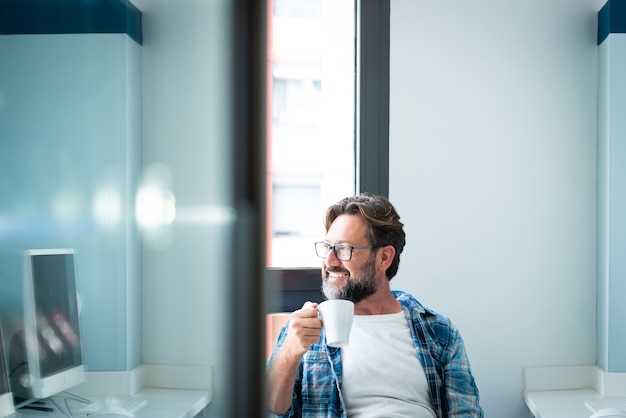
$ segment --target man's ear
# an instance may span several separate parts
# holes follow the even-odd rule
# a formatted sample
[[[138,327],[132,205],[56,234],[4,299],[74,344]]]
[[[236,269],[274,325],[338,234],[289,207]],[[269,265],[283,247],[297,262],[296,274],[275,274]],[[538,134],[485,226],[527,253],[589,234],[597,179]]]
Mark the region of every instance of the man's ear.
[[[389,245],[379,248],[380,261],[379,266],[380,267],[385,271],[386,271],[392,263],[396,253],[395,247]]]

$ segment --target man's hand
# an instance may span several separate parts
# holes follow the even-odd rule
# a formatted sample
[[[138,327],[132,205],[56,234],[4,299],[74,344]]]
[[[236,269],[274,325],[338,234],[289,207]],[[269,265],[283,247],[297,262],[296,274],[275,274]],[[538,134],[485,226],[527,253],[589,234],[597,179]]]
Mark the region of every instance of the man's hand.
[[[290,319],[288,334],[283,348],[289,350],[291,355],[302,357],[308,351],[310,346],[318,342],[321,334],[322,322],[317,315],[317,308],[318,304],[313,302],[305,302],[302,308],[293,312]]]

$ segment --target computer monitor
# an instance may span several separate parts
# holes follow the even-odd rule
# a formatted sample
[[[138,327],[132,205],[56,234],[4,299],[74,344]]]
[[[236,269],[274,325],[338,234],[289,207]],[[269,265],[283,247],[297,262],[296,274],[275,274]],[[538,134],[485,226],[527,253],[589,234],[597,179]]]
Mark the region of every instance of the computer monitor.
[[[75,253],[73,249],[35,249],[24,251],[24,343],[26,354],[26,364],[16,379],[26,389],[30,389],[30,398],[46,398],[83,382],[85,377],[81,343],[79,305],[75,273]]]
[[[10,389],[8,376],[7,365],[4,348],[3,346],[2,331],[0,326],[0,418],[4,418],[14,413],[13,397]]]

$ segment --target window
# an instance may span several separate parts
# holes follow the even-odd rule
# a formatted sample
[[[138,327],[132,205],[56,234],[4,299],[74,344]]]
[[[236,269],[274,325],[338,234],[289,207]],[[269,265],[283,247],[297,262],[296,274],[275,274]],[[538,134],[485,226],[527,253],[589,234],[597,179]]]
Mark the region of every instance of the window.
[[[319,127],[321,122],[321,81],[318,79],[301,77],[299,78],[279,78],[274,73],[273,84],[273,96],[272,121],[273,127],[277,128],[290,126],[294,127],[311,128]]]
[[[267,145],[268,188],[267,267],[317,267],[320,263],[313,250],[313,242],[323,237],[322,217],[326,207],[345,196],[362,191],[388,195],[388,99],[389,57],[389,0],[273,0],[268,17],[268,108],[272,113],[268,120]]]
[[[354,124],[355,118],[355,0],[275,0],[269,17],[268,56],[270,63],[271,82],[268,88],[268,108],[272,112],[268,129],[268,213],[268,267],[316,267],[320,263],[313,250],[313,243],[323,234],[322,221],[323,211],[330,203],[355,192]]]

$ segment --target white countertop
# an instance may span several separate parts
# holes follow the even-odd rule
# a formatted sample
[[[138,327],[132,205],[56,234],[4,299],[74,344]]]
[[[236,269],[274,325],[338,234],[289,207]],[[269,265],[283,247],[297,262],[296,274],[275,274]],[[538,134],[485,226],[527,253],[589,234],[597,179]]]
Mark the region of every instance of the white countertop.
[[[585,406],[584,402],[589,399],[596,399],[600,398],[599,394],[593,389],[581,389],[577,390],[568,390],[532,391],[526,392],[524,396],[526,404],[535,418],[589,418],[591,411]]]
[[[85,382],[69,390],[71,394],[93,401],[97,401],[107,397],[126,397],[130,396],[145,399],[147,403],[134,411],[134,418],[192,418],[199,414],[213,399],[213,372],[211,367],[205,366],[180,366],[149,364],[143,364],[129,371],[113,372],[86,372],[86,378]],[[46,407],[53,407],[56,412],[51,412],[22,409],[14,414],[15,418],[39,417],[54,418],[67,418],[52,402],[46,400]],[[66,407],[65,402],[67,394],[61,393],[53,397],[59,408],[65,411]],[[75,401],[68,401],[68,405],[77,405]],[[105,415],[110,418],[115,415]]]
[[[134,411],[134,418],[192,418],[202,411],[212,400],[211,393],[207,391],[197,390],[166,389],[158,388],[147,388],[139,391],[132,396],[144,399],[148,402],[143,406]],[[60,412],[45,412],[26,409],[22,409],[15,413],[15,418],[30,418],[39,417],[53,418],[66,417]],[[61,408],[65,407],[63,400],[56,398],[57,403]],[[56,408],[48,401],[45,406]],[[96,398],[88,397],[88,399],[98,399]],[[105,415],[108,417],[114,415]]]
[[[530,368],[524,369],[524,399],[527,406],[535,418],[589,418],[592,413],[585,405],[586,400],[617,396],[621,397],[626,396],[626,373],[614,372],[608,372],[595,365],[584,365],[580,366],[565,366]]]

